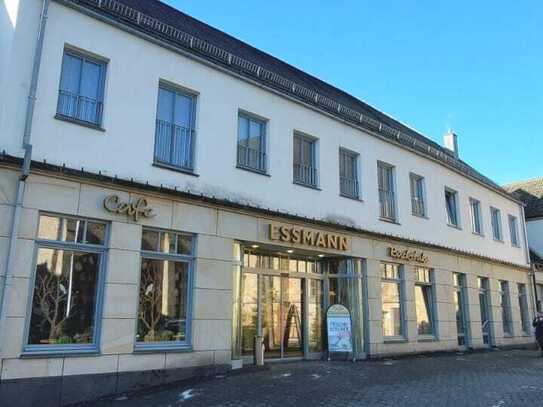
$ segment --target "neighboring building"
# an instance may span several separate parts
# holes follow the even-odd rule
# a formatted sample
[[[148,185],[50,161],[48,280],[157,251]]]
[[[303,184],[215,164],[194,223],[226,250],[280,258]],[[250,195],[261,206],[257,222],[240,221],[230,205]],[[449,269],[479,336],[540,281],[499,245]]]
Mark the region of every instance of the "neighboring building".
[[[542,305],[543,303],[543,177],[522,181],[515,182],[504,186],[504,188],[525,203],[525,218],[527,235],[532,265],[535,272],[536,284],[536,298],[539,311],[543,309]]]
[[[0,283],[2,302],[0,325],[0,400],[13,404],[70,403],[253,363],[254,335],[263,336],[266,359],[321,358],[326,348],[324,313],[330,304],[343,303],[352,313],[355,356],[360,359],[411,353],[525,345],[532,342],[530,324],[534,307],[522,202],[459,159],[457,135],[446,134],[446,148],[340,90],[155,0],[27,0],[10,2],[10,9],[1,12],[0,99]],[[40,23],[45,25],[43,42],[35,40]],[[46,24],[39,14],[43,4],[47,12]]]

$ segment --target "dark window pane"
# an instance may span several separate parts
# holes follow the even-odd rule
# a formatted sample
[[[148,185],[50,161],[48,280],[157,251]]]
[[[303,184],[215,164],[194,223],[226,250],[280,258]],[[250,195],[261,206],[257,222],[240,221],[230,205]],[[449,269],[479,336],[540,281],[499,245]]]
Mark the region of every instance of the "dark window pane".
[[[186,340],[186,321],[188,274],[188,263],[148,259],[142,259],[140,283],[137,342],[177,342]]]
[[[192,253],[192,238],[191,236],[183,235],[177,235],[177,252],[178,254],[189,255]]]
[[[63,223],[62,230],[62,240],[69,242],[76,242],[80,243],[83,242],[83,237],[85,221],[74,219],[65,218]]]
[[[96,295],[100,261],[100,254],[52,249],[40,248],[38,252],[28,344],[79,344],[92,343],[95,318]]]
[[[103,245],[105,241],[105,235],[106,225],[101,223],[91,222],[87,222],[87,226],[86,241],[87,243],[94,244]]]
[[[142,234],[142,240],[141,249],[143,250],[156,251],[158,250],[159,232],[143,229]]]

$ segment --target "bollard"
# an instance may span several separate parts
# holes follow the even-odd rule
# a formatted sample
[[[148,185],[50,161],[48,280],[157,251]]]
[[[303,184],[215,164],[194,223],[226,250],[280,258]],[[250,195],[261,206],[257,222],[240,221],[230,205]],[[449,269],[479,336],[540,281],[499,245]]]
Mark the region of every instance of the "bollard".
[[[261,336],[256,335],[258,336],[255,336],[255,344],[254,348],[255,354],[255,365],[258,366],[263,366],[264,364],[264,338]]]

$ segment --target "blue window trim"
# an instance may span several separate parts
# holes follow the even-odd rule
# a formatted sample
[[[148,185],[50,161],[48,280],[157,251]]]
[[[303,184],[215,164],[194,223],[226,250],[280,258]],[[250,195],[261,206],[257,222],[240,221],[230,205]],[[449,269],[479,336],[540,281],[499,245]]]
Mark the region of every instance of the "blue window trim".
[[[103,306],[108,258],[108,252],[110,233],[109,223],[101,220],[97,220],[90,218],[74,216],[48,212],[40,212],[38,216],[38,226],[36,229],[36,234],[29,288],[22,348],[21,357],[26,357],[60,355],[70,355],[75,356],[87,354],[100,354],[100,344]],[[68,344],[52,345],[46,344],[42,345],[32,344],[28,344],[29,335],[36,275],[37,257],[40,248],[47,248],[90,252],[100,254],[100,262],[96,293],[95,314],[93,332],[93,342],[89,344]],[[39,220],[42,215],[97,222],[105,225],[105,236],[103,245],[96,245],[83,243],[65,242],[38,238],[39,228]]]
[[[187,300],[187,310],[185,326],[186,328],[185,341],[147,342],[149,343],[137,341],[137,332],[139,319],[136,315],[136,327],[134,331],[134,352],[141,353],[150,352],[173,352],[177,351],[182,352],[188,352],[193,350],[192,346],[193,300],[194,284],[196,268],[195,265],[196,259],[195,255],[197,248],[197,234],[181,231],[143,226],[142,229],[158,232],[165,232],[191,236],[192,240],[191,255],[172,254],[145,250],[140,250],[140,260],[139,265],[140,275],[137,286],[136,310],[139,314],[139,296],[141,281],[141,262],[144,258],[162,260],[175,261],[188,263]]]
[[[69,47],[65,47],[63,53],[61,63],[61,70],[58,87],[57,96],[57,105],[55,111],[56,112],[55,117],[59,119],[68,121],[97,129],[102,130],[104,106],[105,83],[108,60],[97,57],[94,57],[82,51],[76,50]],[[97,116],[97,121],[87,121],[67,115],[65,115],[58,111],[62,80],[64,76],[64,63],[66,55],[81,59],[83,62],[86,61],[96,64],[100,66],[100,75],[97,95],[98,93],[97,101],[101,102],[101,108]],[[81,75],[80,73],[79,84],[79,89],[81,86]]]

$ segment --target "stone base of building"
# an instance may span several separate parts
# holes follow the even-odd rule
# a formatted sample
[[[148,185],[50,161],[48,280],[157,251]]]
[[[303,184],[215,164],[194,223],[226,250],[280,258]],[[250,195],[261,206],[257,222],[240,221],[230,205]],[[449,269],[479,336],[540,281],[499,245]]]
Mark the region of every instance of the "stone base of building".
[[[31,407],[39,405],[43,407],[49,406],[56,407],[92,401],[125,393],[131,393],[167,385],[187,380],[203,380],[219,374],[223,374],[230,370],[230,365],[210,365],[194,367],[173,369],[165,369],[131,372],[125,372],[37,378],[29,378],[9,380],[5,380],[0,383],[0,405],[5,406]]]

